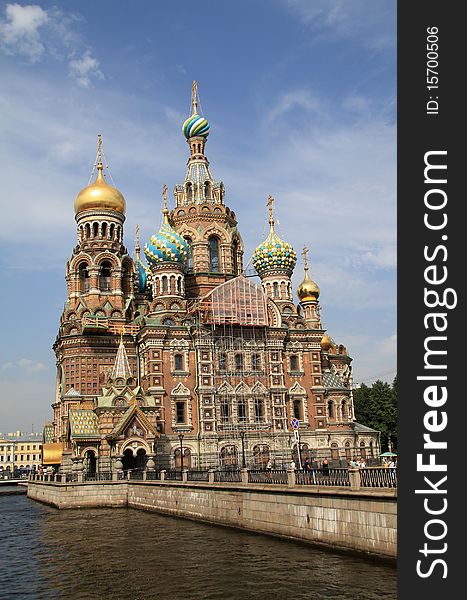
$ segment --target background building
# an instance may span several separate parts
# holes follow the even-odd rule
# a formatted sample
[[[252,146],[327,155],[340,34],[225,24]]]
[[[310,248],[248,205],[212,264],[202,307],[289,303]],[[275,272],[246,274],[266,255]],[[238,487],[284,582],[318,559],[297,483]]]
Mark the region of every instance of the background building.
[[[296,251],[276,233],[273,197],[268,197],[269,235],[254,251],[251,263],[245,266],[243,245],[234,211],[227,205],[224,184],[214,179],[205,152],[210,123],[198,113],[197,90],[193,83],[192,114],[182,126],[190,151],[184,181],[174,187],[175,208],[168,210],[166,185],[163,194],[163,224],[144,246],[144,261],[136,232],[135,258],[131,257],[122,241],[126,207],[124,196],[106,181],[99,137],[95,181],[80,192],[74,202],[78,241],[66,266],[67,298],[54,348],[57,360],[57,378],[53,422],[44,431],[44,463],[71,468],[73,461],[83,460],[89,471],[110,469],[114,458],[122,457],[124,468],[142,467],[151,455],[160,467],[206,467],[265,466],[270,459],[277,464],[328,457],[340,464],[355,455],[379,456],[378,432],[354,423],[351,359],[344,345],[335,343],[322,327],[319,301],[320,287],[310,278],[306,247],[303,252],[304,279],[297,290],[298,304],[294,302],[291,279],[297,260]],[[299,449],[292,428],[292,419],[298,420],[300,437]]]
[[[41,455],[42,449],[42,438],[41,434],[26,434],[20,431],[3,435],[0,434],[0,477],[11,476],[15,474],[39,470],[42,463],[42,459]]]

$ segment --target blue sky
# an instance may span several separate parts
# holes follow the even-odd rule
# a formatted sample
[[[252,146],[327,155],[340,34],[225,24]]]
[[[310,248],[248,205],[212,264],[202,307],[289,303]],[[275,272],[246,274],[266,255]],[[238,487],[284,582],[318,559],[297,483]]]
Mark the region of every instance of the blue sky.
[[[0,245],[2,342],[0,349],[0,431],[40,429],[51,413],[56,375],[52,348],[65,298],[64,266],[76,242],[73,202],[80,189],[87,185],[95,155],[97,134],[103,134],[103,148],[113,179],[128,201],[124,243],[132,250],[136,222],[143,242],[161,225],[161,190],[165,182],[170,190],[184,179],[188,149],[180,128],[189,111],[192,80],[197,78],[202,110],[212,126],[206,150],[214,177],[225,182],[227,204],[236,212],[246,248],[245,263],[267,234],[267,196],[275,196],[279,234],[300,252],[304,244],[308,245],[311,274],[321,288],[322,319],[333,339],[347,346],[353,358],[355,381],[393,380],[396,365],[396,2],[392,0],[289,0],[214,2],[89,1],[70,0],[65,2],[0,3],[0,154],[2,177]],[[299,261],[293,279],[295,286],[301,281],[303,270]]]

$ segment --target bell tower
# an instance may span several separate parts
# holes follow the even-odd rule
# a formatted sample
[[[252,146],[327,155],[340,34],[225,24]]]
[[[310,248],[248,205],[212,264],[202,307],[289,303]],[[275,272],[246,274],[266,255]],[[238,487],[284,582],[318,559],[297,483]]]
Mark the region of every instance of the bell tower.
[[[187,171],[184,182],[175,186],[174,193],[176,206],[170,215],[170,221],[179,234],[185,238],[189,247],[186,275],[186,288],[188,296],[195,297],[203,296],[221,283],[242,273],[243,269],[243,243],[237,228],[236,214],[225,205],[225,191],[223,183],[215,180],[210,171],[209,162],[205,154],[205,147],[210,129],[209,123],[204,116],[200,115],[199,101],[196,80],[192,87],[192,114],[183,124],[182,129],[190,149],[190,154],[187,164]]]

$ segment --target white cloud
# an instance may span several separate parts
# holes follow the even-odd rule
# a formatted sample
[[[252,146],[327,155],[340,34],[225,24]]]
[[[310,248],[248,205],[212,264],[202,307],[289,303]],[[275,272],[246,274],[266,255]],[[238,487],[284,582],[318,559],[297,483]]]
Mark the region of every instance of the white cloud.
[[[7,362],[2,365],[2,370],[20,378],[25,374],[31,375],[43,371],[46,367],[44,363],[27,358],[23,357],[15,361],[11,361]]]
[[[82,20],[81,16],[63,11],[57,7],[52,7],[46,10],[37,5],[31,5],[7,4],[5,11],[5,20],[0,22],[0,48],[5,54],[25,56],[33,64],[46,57],[51,57],[59,61],[68,60],[69,75],[80,87],[89,88],[92,81],[97,79],[101,80],[106,79],[100,68],[98,59],[92,55],[92,49],[83,49],[83,43],[74,26]]]
[[[40,38],[40,30],[49,19],[46,11],[37,5],[30,5],[22,6],[18,4],[7,4],[5,9],[6,17],[5,21],[0,22],[0,39],[1,47],[6,54],[18,54],[24,56],[32,63],[38,61],[44,53],[45,48]]]
[[[96,58],[92,56],[91,52],[87,49],[80,58],[72,58],[69,62],[69,74],[81,87],[88,88],[90,87],[92,78],[103,80],[104,76],[99,67],[99,62]]]
[[[275,106],[270,109],[266,115],[265,119],[266,123],[270,123],[274,120],[286,113],[292,110],[301,109],[312,112],[318,112],[320,109],[320,104],[317,98],[315,98],[308,90],[298,90],[286,93],[279,98]]]
[[[373,49],[381,49],[392,48],[395,43],[395,16],[396,12],[395,3],[384,0],[335,0],[331,2],[326,0],[286,0],[284,1],[305,25],[324,35],[331,35],[335,37],[351,39]]]

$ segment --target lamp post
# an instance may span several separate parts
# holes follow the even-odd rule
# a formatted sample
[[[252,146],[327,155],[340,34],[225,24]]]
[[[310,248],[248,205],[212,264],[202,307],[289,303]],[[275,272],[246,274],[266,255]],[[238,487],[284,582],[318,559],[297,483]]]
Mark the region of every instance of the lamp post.
[[[388,448],[389,452],[392,452],[392,445],[391,436],[391,432],[388,432]]]
[[[245,451],[245,446],[244,442],[245,436],[245,431],[242,430],[240,433],[241,440],[242,446],[242,468],[246,468]]]
[[[183,471],[183,440],[184,436],[183,433],[179,433],[178,437],[180,441],[180,449],[181,467],[181,471]]]

